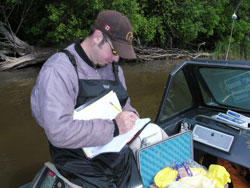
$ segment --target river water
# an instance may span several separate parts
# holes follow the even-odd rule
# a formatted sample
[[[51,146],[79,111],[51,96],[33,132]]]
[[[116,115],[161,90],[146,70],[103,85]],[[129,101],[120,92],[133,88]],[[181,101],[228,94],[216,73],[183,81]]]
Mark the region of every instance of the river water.
[[[18,187],[32,180],[36,174],[46,161],[50,161],[47,138],[41,127],[39,127],[32,117],[30,107],[30,94],[33,87],[40,68],[37,66],[35,67],[30,67],[18,70],[10,71],[0,72],[0,115],[1,119],[0,128],[0,187],[9,188],[13,188]],[[171,71],[182,61],[178,60],[176,61],[155,61],[143,63],[130,63],[122,64],[126,80],[129,95],[131,99],[131,104],[139,111],[141,118],[148,117],[155,119],[157,112],[168,76],[170,71]]]

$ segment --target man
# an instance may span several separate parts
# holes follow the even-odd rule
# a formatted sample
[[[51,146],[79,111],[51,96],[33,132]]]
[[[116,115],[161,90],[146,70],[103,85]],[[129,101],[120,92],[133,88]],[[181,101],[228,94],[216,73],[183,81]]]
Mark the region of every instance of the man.
[[[83,147],[104,145],[112,140],[114,136],[125,133],[131,129],[138,118],[138,113],[130,104],[130,100],[127,95],[124,77],[122,70],[117,64],[119,57],[130,59],[136,58],[132,45],[132,40],[133,36],[131,23],[124,15],[116,11],[108,10],[98,14],[97,18],[92,26],[90,35],[82,41],[71,45],[65,51],[57,53],[50,57],[43,66],[38,76],[36,84],[32,91],[31,100],[31,107],[33,116],[36,120],[44,129],[49,141],[51,158],[60,173],[74,183],[81,186],[90,188],[95,187],[135,187],[141,181],[133,155],[130,149],[126,147],[119,153],[114,153],[102,154],[91,160],[86,158],[81,148]],[[115,91],[123,108],[123,112],[119,113],[114,120],[104,119],[80,120],[73,120],[73,110],[91,99],[98,96],[107,89]]]

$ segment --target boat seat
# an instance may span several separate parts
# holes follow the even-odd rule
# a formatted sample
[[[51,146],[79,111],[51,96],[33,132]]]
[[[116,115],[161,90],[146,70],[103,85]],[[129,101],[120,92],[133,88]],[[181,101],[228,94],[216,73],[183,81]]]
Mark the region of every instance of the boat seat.
[[[166,132],[159,126],[158,125],[153,123],[149,123],[142,131],[129,145],[129,146],[132,150],[136,158],[137,156],[137,151],[147,146],[149,146],[159,142],[168,138],[168,136]]]

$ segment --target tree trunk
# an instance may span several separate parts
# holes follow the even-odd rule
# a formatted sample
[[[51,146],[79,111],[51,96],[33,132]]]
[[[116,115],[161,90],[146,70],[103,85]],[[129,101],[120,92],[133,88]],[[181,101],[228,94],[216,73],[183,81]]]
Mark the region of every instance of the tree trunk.
[[[6,59],[2,62],[0,62],[0,71],[12,69],[16,69],[24,67],[30,65],[37,64],[43,62],[49,58],[54,52],[55,54],[56,49],[46,48],[45,49],[41,49],[36,51],[35,50],[31,53],[27,54],[23,56],[17,57],[11,57],[7,56],[3,57]],[[1,57],[1,52],[0,55]]]
[[[39,63],[44,61],[56,51],[57,50],[49,48],[43,49],[36,49],[20,39],[11,32],[8,31],[5,26],[1,21],[0,24],[0,35],[4,37],[0,39],[0,70],[4,70],[20,68],[28,65],[33,64]]]
[[[32,52],[34,50],[33,46],[31,46],[25,42],[21,40],[14,34],[8,31],[2,22],[0,22],[0,34],[4,37],[0,42],[0,48],[2,51],[2,48],[6,50],[12,50],[12,52],[16,53],[20,56],[25,55]]]

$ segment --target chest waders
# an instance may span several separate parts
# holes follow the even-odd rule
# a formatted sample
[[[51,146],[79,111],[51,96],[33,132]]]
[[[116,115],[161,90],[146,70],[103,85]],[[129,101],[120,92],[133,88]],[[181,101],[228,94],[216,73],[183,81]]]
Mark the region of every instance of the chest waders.
[[[53,162],[61,174],[72,182],[82,187],[91,188],[107,187],[112,188],[120,188],[133,187],[141,184],[141,180],[133,153],[127,146],[119,153],[110,153],[102,154],[90,160],[85,155],[82,149],[69,149],[56,147],[49,143],[50,149],[50,154]],[[77,99],[76,108],[96,97],[108,90],[113,90],[117,95],[122,107],[125,105],[128,98],[127,92],[121,83],[118,76],[118,66],[116,63],[112,63],[115,80],[89,80],[79,79],[76,62],[74,56],[67,50],[61,51],[66,54],[76,71],[78,78],[79,90]]]

